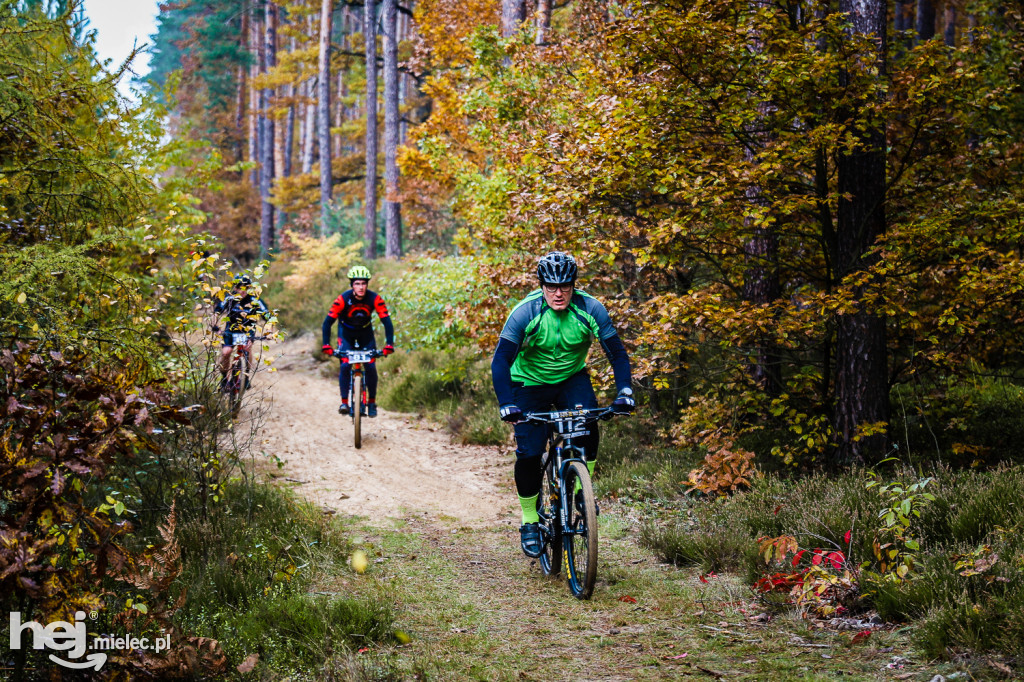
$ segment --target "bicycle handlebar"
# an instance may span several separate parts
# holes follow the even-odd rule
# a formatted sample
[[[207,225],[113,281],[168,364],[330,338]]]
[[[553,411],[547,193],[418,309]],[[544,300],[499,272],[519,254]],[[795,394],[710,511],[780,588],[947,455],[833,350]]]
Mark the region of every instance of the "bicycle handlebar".
[[[614,407],[585,408],[546,412],[542,412],[524,413],[522,421],[536,423],[553,423],[565,419],[577,418],[582,418],[588,423],[595,422],[607,416],[613,416],[619,414],[627,414],[616,411]]]
[[[247,344],[257,341],[268,340],[274,340],[274,336],[260,335],[259,336],[247,337]],[[235,332],[228,330],[223,331],[218,327],[212,327],[211,330],[216,334],[226,333],[227,334],[243,334],[246,332]],[[231,344],[234,345],[244,345],[242,344]]]
[[[382,350],[375,349],[355,350],[348,350],[332,349],[332,356],[337,357],[347,357],[351,354],[360,354],[358,355],[370,354],[371,358],[384,357],[385,355]]]

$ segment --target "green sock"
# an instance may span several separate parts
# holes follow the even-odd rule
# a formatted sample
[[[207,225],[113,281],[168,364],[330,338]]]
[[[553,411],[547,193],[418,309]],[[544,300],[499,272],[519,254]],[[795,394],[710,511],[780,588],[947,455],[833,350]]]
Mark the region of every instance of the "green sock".
[[[522,508],[522,523],[524,524],[540,522],[536,507],[539,493],[529,497],[525,497],[519,496],[519,500]]]

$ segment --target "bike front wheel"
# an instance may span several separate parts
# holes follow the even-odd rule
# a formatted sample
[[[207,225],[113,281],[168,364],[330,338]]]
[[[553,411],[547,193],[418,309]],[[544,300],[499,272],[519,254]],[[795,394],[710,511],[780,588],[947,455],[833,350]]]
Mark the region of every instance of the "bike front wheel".
[[[562,539],[567,581],[571,592],[577,599],[588,599],[592,594],[596,580],[598,557],[598,529],[595,498],[591,480],[586,465],[580,461],[571,461],[566,468],[564,486],[567,523],[568,528]]]
[[[361,374],[354,374],[352,385],[351,405],[354,431],[354,444],[357,449],[361,449],[361,419],[363,408],[362,402],[363,386],[363,378]]]

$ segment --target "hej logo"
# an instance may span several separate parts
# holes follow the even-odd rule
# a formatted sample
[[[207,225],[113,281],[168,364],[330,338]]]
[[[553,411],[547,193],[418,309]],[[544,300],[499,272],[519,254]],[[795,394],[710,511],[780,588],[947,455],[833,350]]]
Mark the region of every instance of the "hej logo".
[[[86,613],[78,610],[75,615],[75,622],[55,621],[45,626],[35,621],[21,622],[21,612],[10,612],[10,650],[18,650],[22,648],[22,635],[26,629],[32,632],[32,647],[36,649],[46,648],[58,651],[67,651],[67,656],[71,659],[80,659],[87,651],[87,636],[85,623]],[[90,653],[83,661],[65,660],[51,654],[48,657],[51,661],[65,667],[76,669],[95,668],[98,672],[107,660],[107,653]]]

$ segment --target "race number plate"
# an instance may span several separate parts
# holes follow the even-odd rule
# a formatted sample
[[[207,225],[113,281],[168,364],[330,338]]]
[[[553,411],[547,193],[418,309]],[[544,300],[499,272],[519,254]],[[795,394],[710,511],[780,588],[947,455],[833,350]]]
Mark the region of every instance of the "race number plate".
[[[564,418],[558,419],[555,423],[556,431],[560,434],[566,437],[579,437],[587,434],[586,425],[586,420],[582,417],[576,418]]]
[[[240,345],[246,345],[248,342],[248,335],[244,333],[232,333],[232,344],[237,346]]]
[[[348,351],[347,356],[350,363],[370,363],[373,359],[373,355],[371,351]]]

